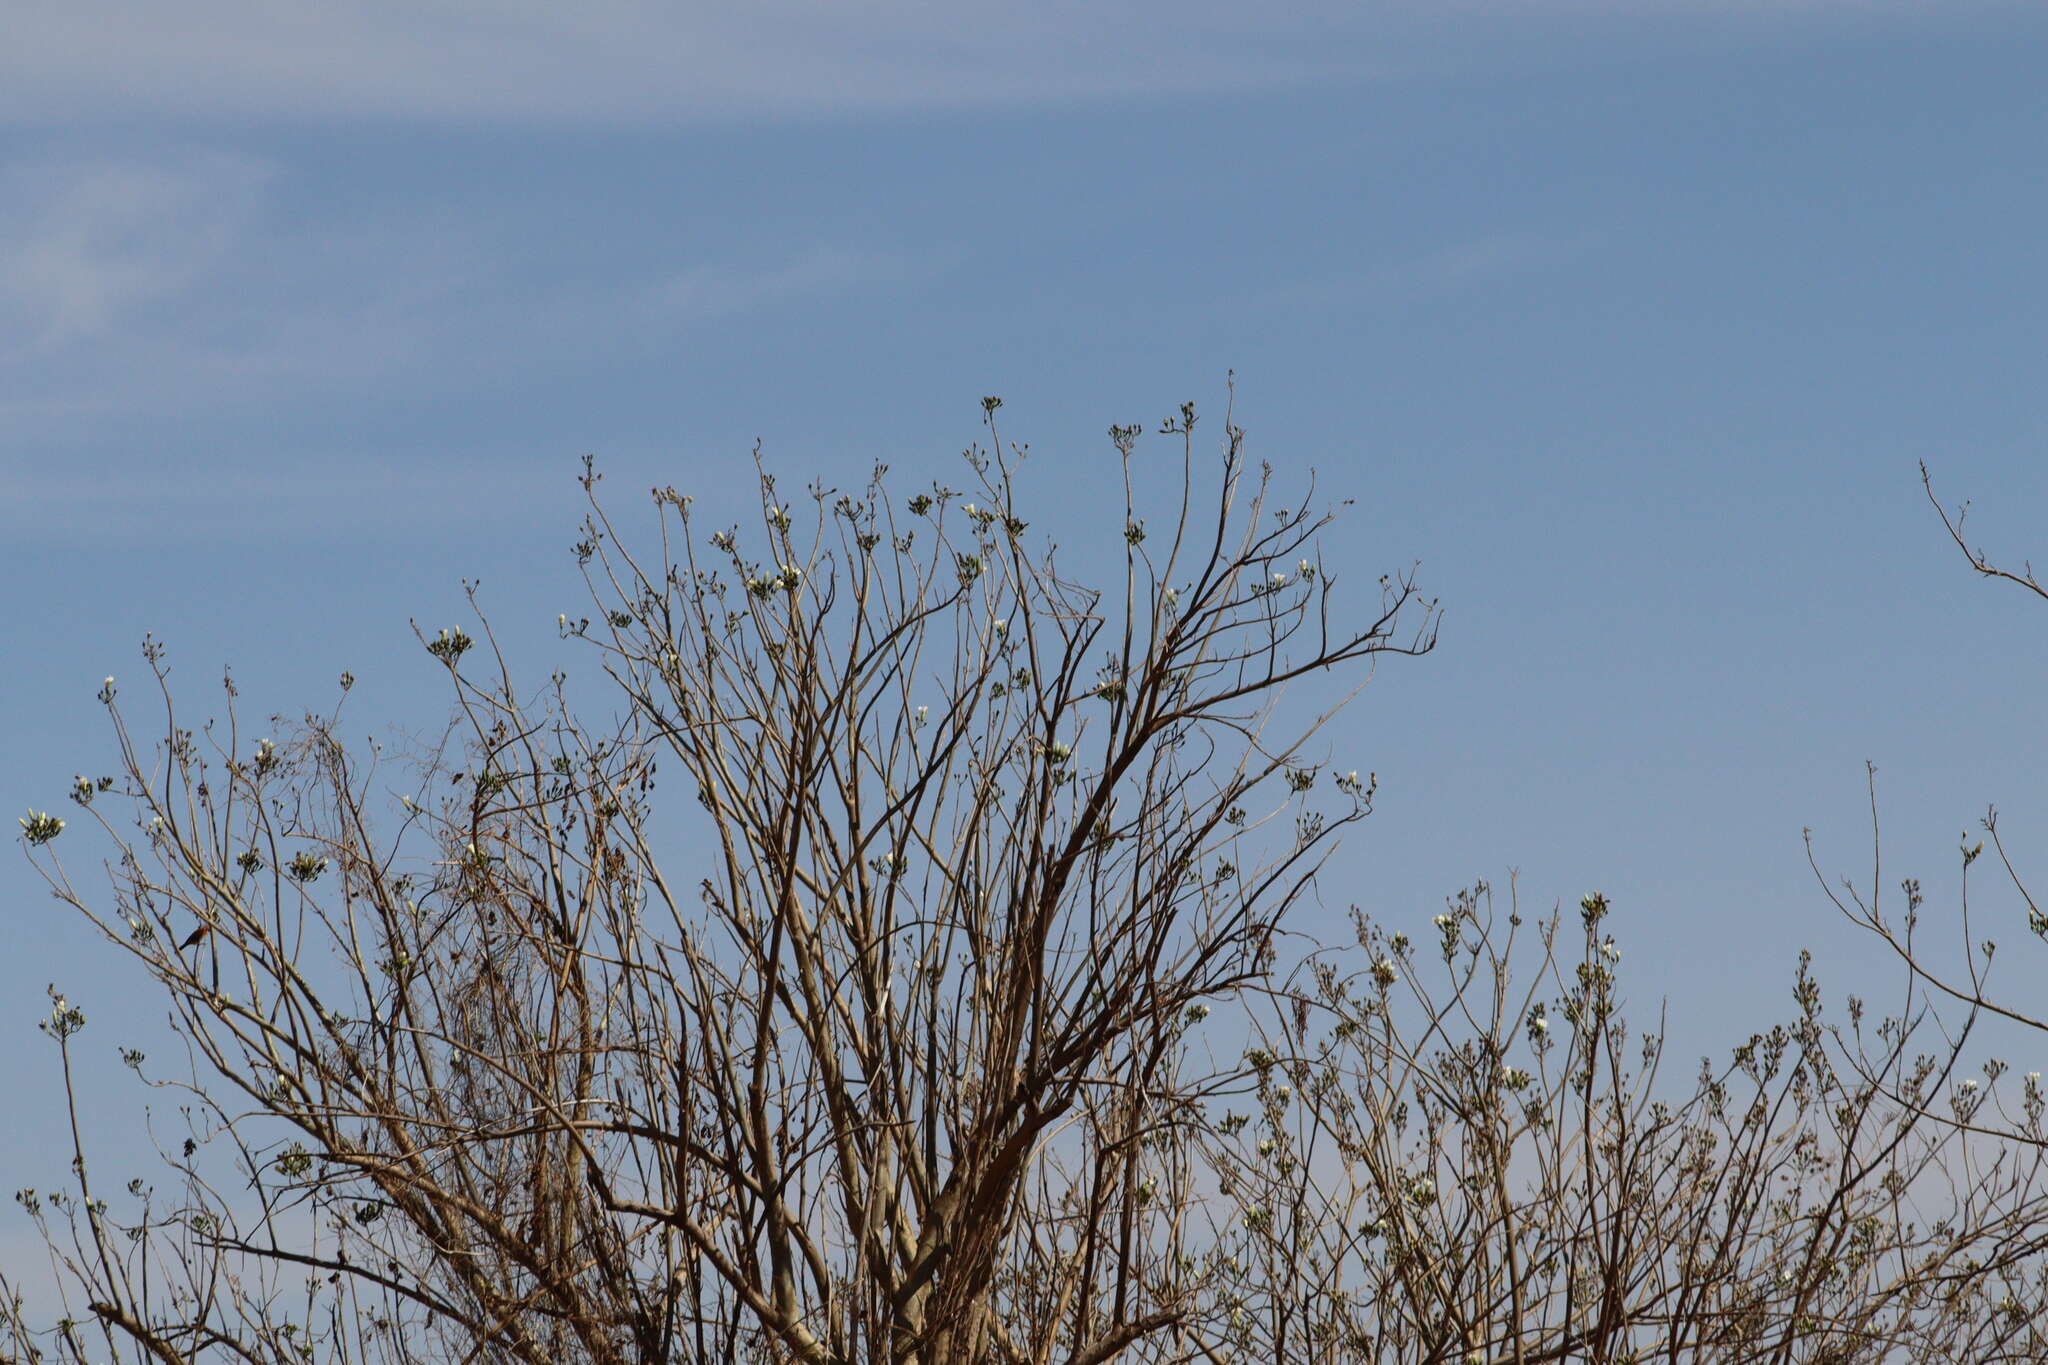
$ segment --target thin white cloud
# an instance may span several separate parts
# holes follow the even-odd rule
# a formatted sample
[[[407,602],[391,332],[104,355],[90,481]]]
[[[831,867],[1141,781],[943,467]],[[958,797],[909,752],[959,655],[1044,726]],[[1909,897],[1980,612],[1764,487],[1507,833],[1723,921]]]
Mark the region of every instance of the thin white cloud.
[[[763,266],[695,264],[664,277],[643,295],[647,307],[656,319],[687,322],[709,321],[793,301],[838,295],[854,289],[898,285],[940,273],[952,263],[952,257],[912,258],[898,254],[821,246],[807,249],[786,260]]]
[[[1423,253],[1388,259],[1356,270],[1331,272],[1259,292],[1255,305],[1268,309],[1294,312],[1398,303],[1412,299],[1429,299],[1519,279],[1532,278],[1570,264],[1599,249],[1601,238],[1593,233],[1551,235],[1533,232],[1500,232],[1458,240]]]
[[[0,338],[0,364],[9,353],[44,351],[105,336],[148,306],[177,297],[220,266],[256,200],[264,173],[260,165],[238,158],[207,153],[171,165],[113,164],[23,167],[0,176]]]
[[[1303,0],[1283,6],[1246,6],[1231,0],[1077,0],[1028,6],[987,0],[879,0],[854,6],[815,0],[756,0],[718,5],[667,0],[405,0],[336,4],[305,0],[15,0],[0,48],[0,121],[54,124],[126,114],[283,116],[667,118],[1019,103],[1264,88],[1410,69],[1432,47],[1480,42],[1589,18],[1761,20],[1831,12],[1853,17],[1928,11],[1923,0]],[[1943,13],[2007,7],[1996,0],[1950,0]]]
[[[390,204],[310,218],[273,210],[288,173],[262,163],[203,150],[139,159],[7,167],[0,162],[0,423],[0,454],[89,417],[196,414],[308,396],[366,392],[430,368],[448,382],[556,354],[556,337],[597,332],[655,340],[763,308],[908,285],[945,268],[946,260],[826,243],[800,244],[738,260],[648,261],[580,278],[537,281],[517,240],[497,238],[490,220]]]
[[[1030,6],[904,1],[846,6],[807,0],[758,0],[727,6],[611,0],[566,5],[519,0],[417,0],[336,5],[297,0],[199,0],[171,7],[141,0],[51,0],[13,9],[0,59],[0,119],[61,123],[118,109],[176,113],[273,113],[321,115],[584,116],[713,115],[1067,97],[1088,92],[1261,84],[1313,54],[1204,53],[1207,0],[1188,10],[1148,3]],[[1276,35],[1298,25],[1266,23]]]
[[[110,468],[82,469],[57,461],[0,461],[0,533],[17,540],[87,533],[105,537],[144,533],[154,538],[283,540],[416,533],[457,506],[467,515],[511,518],[534,504],[535,494],[567,486],[569,462],[515,464],[502,457],[423,455],[412,463],[395,462],[375,452],[348,450],[295,454],[264,466],[210,462],[202,469],[132,459]]]
[[[1527,233],[1501,233],[1456,243],[1367,276],[1361,281],[1366,287],[1424,293],[1455,290],[1500,279],[1528,275],[1568,262],[1597,247],[1598,239],[1591,233],[1555,236]]]
[[[265,218],[278,170],[258,160],[198,149],[139,159],[22,165],[0,169],[0,417],[12,425],[114,412],[171,411],[232,403],[282,378],[349,382],[405,362],[438,263],[462,258],[431,231],[353,226],[280,229]]]

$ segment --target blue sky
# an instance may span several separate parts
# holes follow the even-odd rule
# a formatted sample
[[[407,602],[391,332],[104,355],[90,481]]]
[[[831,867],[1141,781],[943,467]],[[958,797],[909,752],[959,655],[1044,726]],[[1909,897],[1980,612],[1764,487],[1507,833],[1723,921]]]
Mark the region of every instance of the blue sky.
[[[1814,827],[1832,873],[1868,872],[1864,761],[1879,764],[1890,880],[1917,873],[1940,909],[1955,887],[1955,838],[1996,801],[2023,852],[2048,834],[2039,741],[2048,609],[1971,578],[1920,492],[1922,458],[1994,555],[2048,558],[2048,418],[2040,372],[2048,330],[2048,10],[2020,5],[1685,0],[1242,7],[1209,4],[748,6],[743,20],[627,3],[285,7],[234,0],[164,6],[10,4],[0,70],[0,542],[11,600],[0,691],[6,800],[62,813],[72,774],[111,768],[98,681],[139,678],[142,633],[166,640],[187,706],[204,709],[232,663],[250,715],[324,707],[348,668],[360,725],[436,729],[446,696],[408,628],[460,621],[462,579],[476,579],[532,679],[579,664],[551,628],[582,601],[573,563],[579,456],[595,452],[621,496],[659,482],[741,505],[755,439],[787,480],[853,483],[886,459],[900,488],[955,475],[985,394],[1003,394],[1009,435],[1032,442],[1040,524],[1075,542],[1116,530],[1105,427],[1220,403],[1232,368],[1253,453],[1357,503],[1330,553],[1360,583],[1413,562],[1448,612],[1436,654],[1387,667],[1331,739],[1337,766],[1378,770],[1382,803],[1324,880],[1324,926],[1350,903],[1421,926],[1459,886],[1514,870],[1539,909],[1601,887],[1613,900],[1641,1014],[1668,995],[1681,1057],[1730,1043],[1787,1006],[1795,952],[1813,946],[1827,987],[1880,997],[1896,973],[1836,920],[1806,868],[1800,830]],[[23,860],[0,858],[0,1094],[50,1096],[55,1062],[32,1029],[52,980],[92,1012],[106,1076],[158,1012],[49,901]],[[3,1105],[0,1151],[50,1138],[47,1110]]]

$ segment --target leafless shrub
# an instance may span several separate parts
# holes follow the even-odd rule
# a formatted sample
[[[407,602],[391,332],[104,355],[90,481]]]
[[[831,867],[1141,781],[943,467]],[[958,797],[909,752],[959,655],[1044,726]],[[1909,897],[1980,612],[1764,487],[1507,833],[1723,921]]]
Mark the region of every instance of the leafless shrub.
[[[1967,1134],[1900,1099],[1946,1082],[1960,1043],[1928,1037],[1919,995],[1884,1021],[1830,1017],[1804,963],[1791,1016],[1666,1100],[1659,1036],[1627,1027],[1606,901],[1587,897],[1575,928],[1500,912],[1484,887],[1455,900],[1422,942],[1360,918],[1357,940],[1284,963],[1283,923],[1345,827],[1369,814],[1376,784],[1308,749],[1332,710],[1285,719],[1282,690],[1331,673],[1354,687],[1379,655],[1426,652],[1435,615],[1406,577],[1383,579],[1363,613],[1343,603],[1316,547],[1327,516],[1277,506],[1227,420],[1219,471],[1198,456],[1192,406],[1164,424],[1180,466],[1154,530],[1134,486],[1135,427],[1110,431],[1126,476],[1121,583],[1103,594],[1067,578],[1028,526],[990,399],[971,491],[782,495],[764,472],[758,525],[707,530],[676,490],[653,491],[660,529],[636,550],[596,497],[578,550],[596,605],[561,632],[596,649],[624,709],[601,729],[573,715],[563,680],[524,697],[487,623],[420,636],[454,690],[456,727],[416,768],[340,742],[337,709],[277,743],[243,733],[231,682],[221,723],[186,729],[152,644],[163,741],[137,744],[109,679],[119,775],[81,783],[73,798],[116,849],[106,893],[72,880],[58,817],[34,812],[23,834],[54,889],[166,993],[182,1067],[125,1058],[179,1108],[184,1131],[156,1141],[168,1179],[109,1198],[106,1156],[75,1120],[69,1184],[18,1198],[50,1242],[64,1299],[50,1328],[13,1294],[0,1309],[0,1349],[23,1361],[475,1362],[1726,1361],[2039,1360],[2038,1151]],[[72,1104],[83,1009],[58,997],[49,1018]]]

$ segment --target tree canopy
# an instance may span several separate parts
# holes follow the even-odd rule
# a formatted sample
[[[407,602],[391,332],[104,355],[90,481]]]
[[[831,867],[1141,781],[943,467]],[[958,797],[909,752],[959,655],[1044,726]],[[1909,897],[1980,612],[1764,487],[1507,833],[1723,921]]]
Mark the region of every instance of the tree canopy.
[[[114,730],[114,775],[79,781],[72,820],[98,838],[111,880],[86,878],[62,858],[86,833],[41,810],[22,822],[24,839],[62,901],[155,985],[187,1065],[126,1053],[157,1093],[176,1096],[185,1127],[153,1134],[160,1166],[120,1187],[119,1170],[75,1120],[82,1003],[56,996],[44,1029],[56,1040],[75,1121],[69,1179],[16,1197],[46,1233],[62,1303],[36,1306],[18,1292],[0,1330],[11,1360],[520,1362],[1951,1361],[2044,1358],[2042,1245],[2048,1234],[2038,1074],[2024,1080],[2023,1122],[1970,1123],[2000,1075],[1962,1075],[1967,1027],[1948,1029],[1915,976],[1891,1009],[1831,1008],[1808,961],[1787,1013],[1686,1081],[1668,1067],[1659,1031],[1630,1025],[1616,927],[1626,917],[1596,892],[1574,909],[1526,913],[1517,889],[1477,885],[1423,928],[1359,915],[1343,942],[1306,942],[1291,920],[1346,829],[1371,813],[1376,783],[1337,766],[1318,737],[1382,658],[1426,655],[1436,608],[1406,572],[1352,584],[1312,485],[1286,497],[1229,417],[1212,443],[1191,404],[1154,432],[1114,427],[1108,441],[1123,469],[1123,536],[1100,587],[1065,569],[992,398],[964,486],[787,495],[757,459],[759,518],[707,528],[672,488],[652,490],[653,525],[637,528],[611,513],[593,465],[578,559],[594,603],[557,624],[600,665],[617,709],[604,721],[520,680],[486,617],[420,637],[445,671],[455,719],[446,744],[399,760],[339,733],[340,703],[295,732],[254,739],[229,683],[218,718],[187,722],[151,644],[146,731],[109,679],[102,697]]]

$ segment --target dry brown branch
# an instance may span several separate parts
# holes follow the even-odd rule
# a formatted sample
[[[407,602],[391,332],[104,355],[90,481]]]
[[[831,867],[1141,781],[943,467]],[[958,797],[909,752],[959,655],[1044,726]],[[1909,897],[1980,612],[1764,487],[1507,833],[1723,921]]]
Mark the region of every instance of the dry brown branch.
[[[590,511],[578,552],[595,607],[562,634],[596,651],[622,712],[601,728],[579,719],[562,678],[526,697],[488,624],[421,636],[455,703],[447,741],[410,765],[340,743],[339,707],[275,742],[245,735],[231,681],[219,723],[187,727],[152,643],[160,744],[139,743],[109,682],[118,774],[74,793],[112,852],[110,891],[73,880],[50,816],[24,830],[54,893],[164,992],[183,1065],[128,1057],[182,1126],[152,1138],[167,1176],[103,1198],[104,1146],[75,1122],[69,1186],[19,1197],[50,1243],[62,1298],[45,1317],[1,1294],[0,1349],[10,1360],[652,1365],[680,1360],[942,1365],[1097,1365],[1104,1362],[1984,1361],[2041,1359],[2041,1150],[1935,1113],[1981,1009],[1942,1038],[1920,978],[1889,1018],[1829,1014],[1804,962],[1793,1015],[1673,1089],[1658,1036],[1629,1029],[1605,900],[1532,924],[1480,887],[1436,919],[1434,951],[1361,917],[1355,941],[1284,962],[1286,924],[1343,829],[1370,813],[1376,785],[1308,747],[1381,656],[1429,650],[1435,612],[1398,576],[1361,608],[1336,591],[1316,539],[1330,518],[1279,506],[1228,420],[1212,463],[1189,406],[1162,426],[1179,466],[1149,532],[1134,427],[1111,430],[1127,493],[1110,590],[1083,588],[1030,525],[993,399],[967,490],[812,492],[793,507],[763,470],[757,523],[707,529],[675,489],[653,490],[653,527],[615,522],[586,466]],[[80,1007],[57,997],[48,1020],[73,1108]]]

